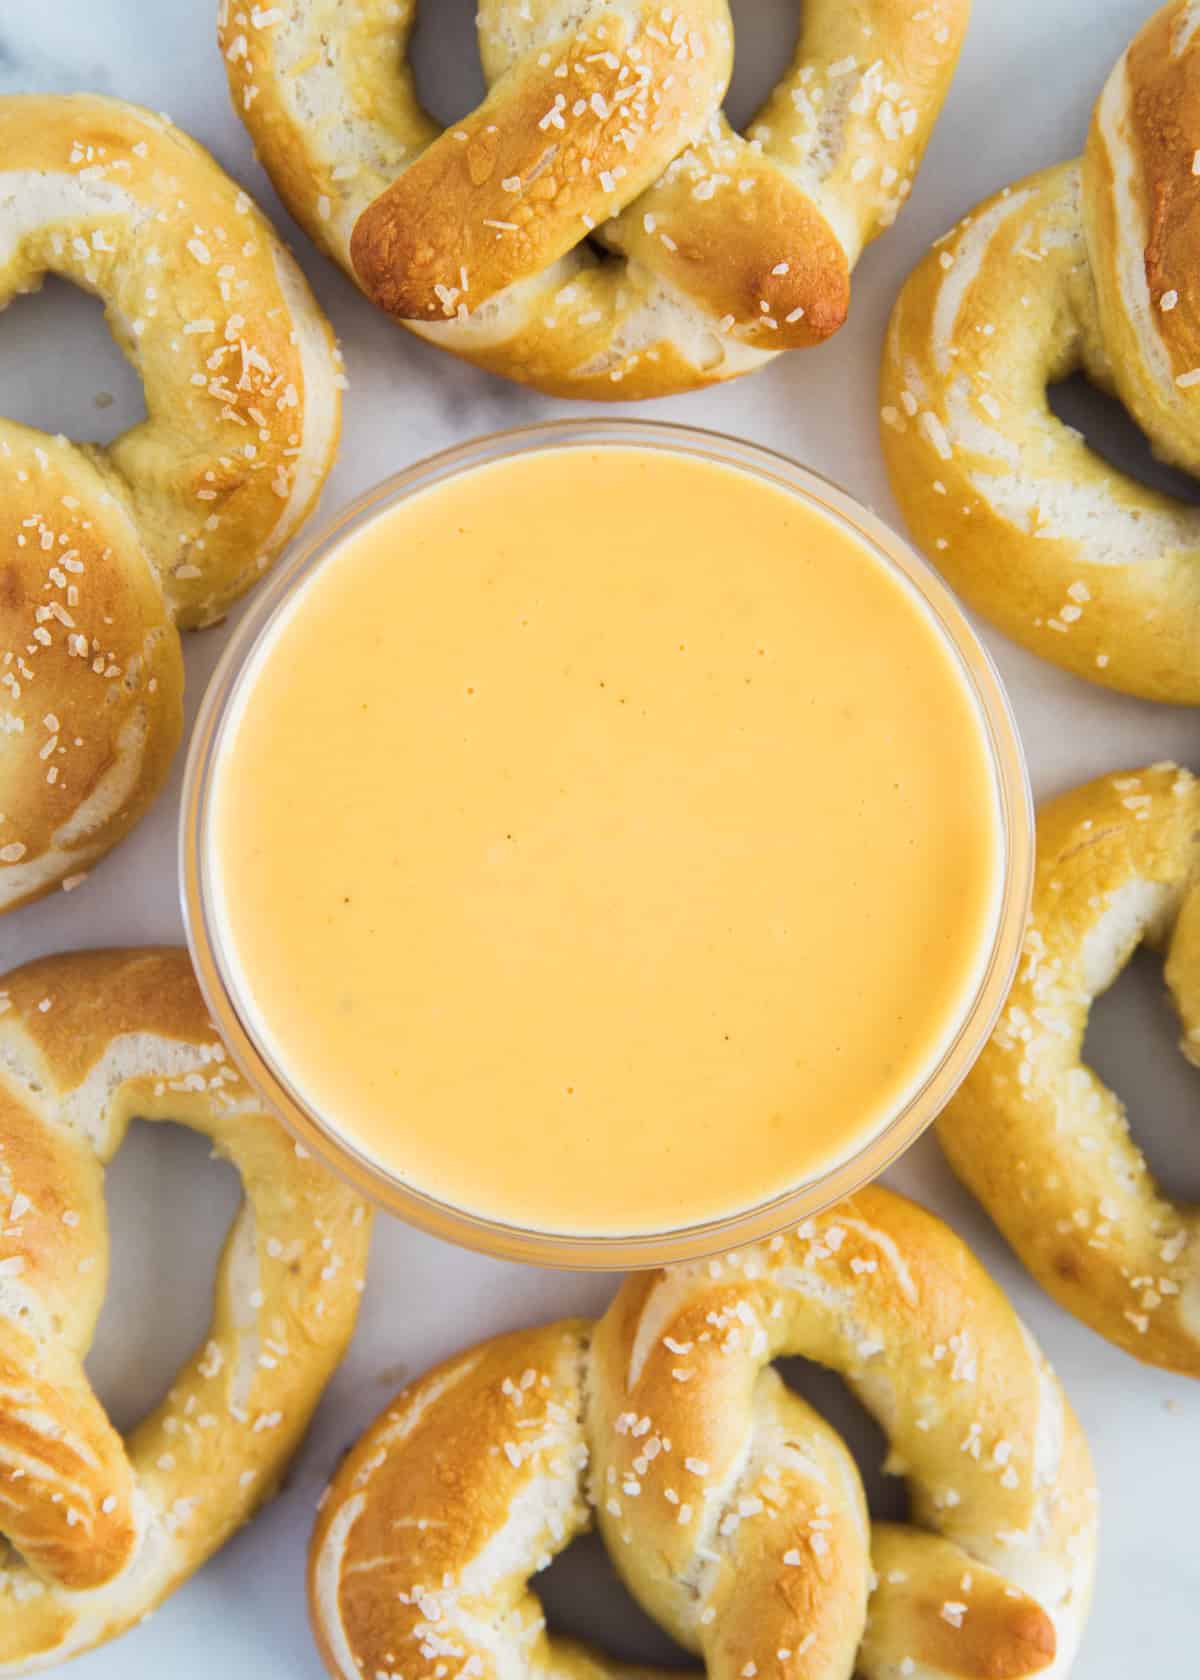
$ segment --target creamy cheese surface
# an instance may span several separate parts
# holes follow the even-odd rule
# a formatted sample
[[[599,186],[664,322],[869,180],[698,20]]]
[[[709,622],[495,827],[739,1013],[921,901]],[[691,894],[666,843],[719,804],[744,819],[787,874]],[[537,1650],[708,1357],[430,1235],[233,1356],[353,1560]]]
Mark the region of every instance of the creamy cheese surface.
[[[1003,870],[1003,828],[985,722],[954,653],[919,596],[854,533],[797,495],[738,468],[648,448],[583,446],[526,452],[415,493],[352,534],[300,585],[252,656],[226,725],[206,837],[219,931],[240,1007],[264,1050],[304,1103],[349,1143],[407,1184],[479,1215],[540,1230],[596,1236],[680,1228],[761,1203],[843,1159],[892,1117],[946,1049],[975,996],[996,935]]]

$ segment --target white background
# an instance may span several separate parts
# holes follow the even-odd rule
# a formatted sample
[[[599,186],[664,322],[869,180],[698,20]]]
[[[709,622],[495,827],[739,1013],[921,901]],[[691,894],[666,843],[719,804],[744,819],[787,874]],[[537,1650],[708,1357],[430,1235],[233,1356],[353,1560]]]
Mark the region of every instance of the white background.
[[[877,353],[898,282],[928,243],[979,197],[1028,170],[1078,152],[1092,101],[1118,52],[1151,8],[1141,0],[978,0],[962,65],[911,203],[897,227],[858,266],[850,324],[829,346],[792,356],[733,386],[636,410],[741,434],[785,451],[826,473],[894,519],[875,439]],[[146,1625],[73,1667],[78,1680],[123,1680],[132,1675],[320,1680],[303,1604],[303,1554],[317,1494],[339,1455],[403,1380],[477,1336],[561,1313],[598,1310],[611,1293],[612,1279],[541,1273],[461,1254],[381,1217],[359,1332],[281,1498]],[[564,413],[566,407],[488,377],[420,344],[372,311],[283,215],[229,106],[214,37],[215,0],[0,0],[0,91],[98,90],[167,110],[257,196],[292,241],[343,341],[350,380],[341,457],[325,493],[325,512],[422,453],[491,428]],[[1033,1285],[925,1139],[890,1177],[951,1220],[1004,1284],[1056,1364],[1093,1444],[1103,1493],[1102,1552],[1096,1606],[1076,1674],[1086,1680],[1195,1673],[1200,1632],[1200,1564],[1194,1529],[1200,1497],[1200,1386],[1137,1366],[1064,1315]],[[237,1192],[234,1179],[182,1133],[154,1139],[138,1128],[109,1176],[115,1274],[90,1369],[117,1422],[127,1424],[157,1397],[205,1324],[212,1263]],[[109,438],[141,413],[139,386],[106,337],[96,303],[57,283],[12,307],[0,331],[0,411],[25,422],[83,437]],[[1039,795],[1106,769],[1173,756],[1196,763],[1197,717],[1092,691],[988,634],[1013,696]],[[1200,1200],[1200,1150],[1195,1077],[1178,1056],[1156,965],[1146,958],[1101,1006],[1088,1051],[1129,1101],[1136,1130],[1170,1191]],[[180,938],[173,850],[179,763],[170,788],[142,828],[83,887],[0,921],[0,965],[77,945]],[[552,1611],[557,1623],[602,1636],[613,1654],[646,1660],[665,1651],[661,1640],[623,1599],[593,1547],[583,1546],[553,1572]],[[427,100],[447,120],[476,103],[479,87],[468,0],[425,0],[427,23],[418,54]],[[799,7],[794,0],[740,0],[733,114],[742,119],[789,53]],[[875,1510],[896,1512],[898,1491],[879,1483],[880,1442],[832,1379],[801,1370],[796,1379],[843,1425],[861,1454]],[[187,638],[189,701],[193,710],[226,634],[222,629]],[[1110,416],[1091,419],[1093,433],[1121,452]]]

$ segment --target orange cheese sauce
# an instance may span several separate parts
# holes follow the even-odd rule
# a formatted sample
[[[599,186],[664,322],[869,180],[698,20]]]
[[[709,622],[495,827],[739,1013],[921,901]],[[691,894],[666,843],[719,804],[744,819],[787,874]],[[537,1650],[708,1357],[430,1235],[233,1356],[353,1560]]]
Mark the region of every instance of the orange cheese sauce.
[[[896,1113],[953,1038],[984,972],[999,912],[1003,831],[984,723],[955,658],[920,599],[864,542],[807,502],[740,469],[631,446],[527,452],[416,493],[349,537],[298,589],[251,659],[227,723],[207,834],[219,929],[241,1006],[261,1044],[309,1109],[399,1180],[474,1213],[539,1230],[600,1235],[672,1230],[761,1203],[842,1160]]]

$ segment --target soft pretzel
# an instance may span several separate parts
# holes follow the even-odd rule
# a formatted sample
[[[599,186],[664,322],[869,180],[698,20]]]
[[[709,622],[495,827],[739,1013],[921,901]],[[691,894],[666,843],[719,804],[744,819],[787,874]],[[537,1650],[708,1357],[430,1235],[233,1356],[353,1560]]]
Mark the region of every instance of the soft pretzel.
[[[1115,391],[1161,456],[1191,472],[1200,472],[1200,285],[1194,280],[1200,223],[1200,42],[1192,5],[1176,0],[1149,21],[1117,64],[1095,109],[1084,158],[1037,173],[981,204],[935,246],[903,288],[889,327],[882,371],[882,437],[894,491],[915,536],[968,601],[1018,641],[1081,676],[1152,700],[1200,703],[1200,512],[1107,465],[1047,406],[1047,386],[1082,368],[1094,383]]]
[[[338,440],[339,378],[331,334],[298,269],[253,203],[201,148],[159,116],[100,96],[0,97],[0,308],[54,271],[102,297],[114,336],[144,380],[149,417],[104,449],[0,422],[0,912],[78,877],[138,822],[163,780],[181,729],[182,661],[176,627],[213,623],[259,575],[298,526],[319,492]]]
[[[6,1217],[0,1236],[0,1531],[11,1544],[0,1561],[0,1673],[15,1674],[57,1663],[127,1629],[181,1583],[272,1493],[352,1332],[363,1278],[370,1221],[364,1205],[298,1149],[243,1084],[216,1038],[184,952],[112,950],[48,958],[0,977],[0,1193]],[[246,1198],[228,1236],[217,1276],[213,1319],[205,1343],[181,1370],[163,1402],[122,1443],[92,1391],[82,1366],[105,1294],[107,1263],[103,1173],[133,1117],[180,1122],[206,1135],[241,1174]]]
[[[808,0],[794,61],[743,139],[720,113],[734,52],[727,0],[480,0],[477,29],[489,94],[477,110],[444,134],[419,104],[405,57],[416,0],[291,0],[268,6],[221,0],[219,34],[235,104],[277,189],[298,221],[374,302],[421,335],[486,368],[560,396],[642,398],[704,386],[759,366],[780,350],[813,343],[838,329],[848,306],[849,274],[863,246],[893,220],[908,191],[951,78],[965,28],[970,0]]]
[[[596,1518],[616,1566],[642,1605],[719,1680],[771,1675],[793,1680],[874,1680],[1067,1675],[1087,1611],[1096,1545],[1095,1489],[1086,1445],[1059,1385],[1009,1305],[959,1239],[935,1217],[877,1186],[780,1238],[718,1259],[630,1278],[599,1325],[574,1321],[498,1338],[466,1352],[407,1389],[364,1435],[336,1472],[318,1518],[310,1554],[310,1606],[319,1646],[336,1680],[395,1674],[418,1680],[445,1674],[595,1680],[631,1673],[597,1654],[549,1637],[528,1579]],[[869,1524],[857,1468],[839,1437],[767,1367],[784,1354],[802,1354],[838,1371],[891,1437],[891,1470],[908,1478],[914,1525]]]
[[[1200,783],[1173,765],[1160,765],[1094,780],[1047,804],[1039,814],[1034,901],[1021,970],[993,1038],[939,1122],[940,1140],[956,1172],[981,1201],[1036,1278],[1063,1306],[1119,1347],[1150,1363],[1200,1378],[1200,1212],[1172,1203],[1159,1188],[1129,1131],[1122,1101],[1080,1060],[1090,1007],[1144,941],[1164,953],[1167,983],[1184,1028],[1183,1052],[1200,1064]]]

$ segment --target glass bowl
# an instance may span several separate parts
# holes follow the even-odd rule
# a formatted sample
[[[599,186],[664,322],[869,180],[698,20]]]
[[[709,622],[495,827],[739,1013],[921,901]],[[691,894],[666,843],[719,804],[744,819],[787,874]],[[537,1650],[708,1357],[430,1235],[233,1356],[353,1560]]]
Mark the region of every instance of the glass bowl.
[[[181,892],[191,954],[212,1018],[245,1075],[303,1145],[385,1209],[440,1237],[504,1258],[572,1268],[630,1269],[700,1257],[765,1237],[835,1202],[877,1176],[915,1140],[943,1108],[986,1043],[1012,981],[1028,909],[1033,859],[1033,812],[1022,749],[1001,679],[951,591],[934,571],[874,515],[832,483],[776,453],[717,433],[659,422],[598,419],[561,421],[498,433],[457,446],[407,468],[362,495],[318,531],[298,544],[260,592],[231,638],[202,702],[186,765],[180,836]],[[993,941],[975,993],[964,1001],[956,1032],[910,1098],[858,1148],[835,1166],[760,1204],[689,1227],[627,1235],[567,1235],[512,1225],[437,1199],[390,1174],[323,1115],[314,1113],[252,1029],[252,1013],[238,999],[234,965],[223,947],[208,850],[214,776],[241,673],[295,591],[351,535],[390,506],[429,487],[495,461],[534,451],[583,447],[671,451],[748,472],[798,496],[855,535],[917,595],[944,637],[978,709],[991,757],[999,815],[1002,868]]]

